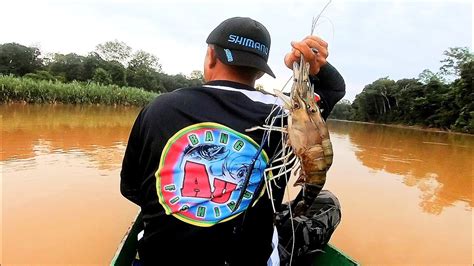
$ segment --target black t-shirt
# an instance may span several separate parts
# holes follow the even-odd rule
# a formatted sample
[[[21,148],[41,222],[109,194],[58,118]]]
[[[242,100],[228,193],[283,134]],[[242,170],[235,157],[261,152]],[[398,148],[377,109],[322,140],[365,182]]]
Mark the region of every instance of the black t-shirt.
[[[230,81],[213,81],[197,88],[181,89],[161,95],[141,111],[133,126],[124,158],[121,176],[121,191],[123,195],[140,206],[143,215],[144,235],[139,248],[142,261],[150,265],[258,265],[266,265],[272,249],[271,241],[273,232],[273,209],[262,182],[263,174],[278,146],[281,134],[271,133],[270,144],[262,141],[264,132],[260,130],[247,132],[249,128],[264,124],[273,107],[281,103],[278,98],[258,91],[251,87]],[[322,116],[327,117],[334,104],[344,95],[344,87],[330,87],[317,92],[321,95],[324,111]],[[278,208],[283,196],[284,181],[279,180],[280,189],[273,185],[275,206]],[[320,78],[311,82],[324,83]]]

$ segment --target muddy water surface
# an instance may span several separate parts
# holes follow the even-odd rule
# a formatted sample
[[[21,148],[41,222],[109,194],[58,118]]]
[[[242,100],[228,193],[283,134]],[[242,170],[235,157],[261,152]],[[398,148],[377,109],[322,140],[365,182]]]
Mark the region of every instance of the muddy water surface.
[[[121,162],[131,126],[139,109],[133,108],[54,106],[38,106],[2,105],[0,109],[2,117],[2,150],[1,157],[3,194],[2,245],[2,264],[108,264],[113,254],[137,209],[119,194],[119,175]]]
[[[121,162],[130,129],[139,109],[134,108],[54,106],[40,106],[0,105],[1,145],[0,165],[2,172],[2,252],[0,260],[3,264],[108,264],[123,234],[137,211],[136,207],[122,198],[119,192],[119,175]],[[338,196],[343,207],[343,219],[331,242],[364,265],[383,264],[473,264],[472,199],[474,148],[474,136],[429,132],[372,125],[330,121],[329,125],[335,151],[335,161],[328,174],[327,188]]]
[[[332,240],[333,243],[364,264],[416,264],[420,265],[449,264],[473,265],[473,221],[472,217],[473,201],[473,189],[474,136],[432,132],[375,125],[330,121],[330,127],[335,148],[335,161],[328,174],[327,187],[338,196],[343,207],[343,219]]]

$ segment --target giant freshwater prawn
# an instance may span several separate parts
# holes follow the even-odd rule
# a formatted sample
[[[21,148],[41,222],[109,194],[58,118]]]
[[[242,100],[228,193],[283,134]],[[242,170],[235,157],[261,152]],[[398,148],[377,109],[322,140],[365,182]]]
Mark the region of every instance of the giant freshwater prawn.
[[[264,138],[269,142],[271,132],[281,132],[281,147],[265,171],[264,179],[267,192],[273,204],[273,199],[271,182],[282,176],[288,181],[288,175],[293,173],[298,177],[293,186],[303,186],[303,198],[296,206],[292,214],[290,209],[290,218],[303,214],[309,208],[324,186],[326,179],[326,174],[332,164],[333,158],[333,150],[327,126],[322,116],[321,111],[315,100],[314,86],[309,80],[310,65],[301,54],[299,62],[293,62],[293,82],[289,97],[284,94],[282,90],[274,90],[276,96],[284,102],[283,106],[275,105],[271,113],[267,118],[264,125],[253,127],[246,131],[265,130]],[[311,35],[313,34],[321,15],[331,2],[329,1],[318,15],[312,20]],[[294,227],[293,229],[293,249],[294,245]],[[313,49],[314,54],[319,52]],[[278,120],[281,125],[276,125]]]

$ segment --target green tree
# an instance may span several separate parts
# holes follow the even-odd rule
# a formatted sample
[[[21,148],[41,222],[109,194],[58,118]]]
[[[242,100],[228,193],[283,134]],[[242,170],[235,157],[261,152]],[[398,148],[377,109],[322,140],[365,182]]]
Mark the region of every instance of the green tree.
[[[67,82],[75,80],[80,81],[86,81],[92,77],[86,73],[85,68],[84,62],[86,57],[78,55],[74,53],[70,53],[65,55],[57,53],[55,53],[52,62],[48,65],[49,71],[55,75],[63,76]]]
[[[132,70],[128,67],[126,76],[128,85],[133,87],[142,88],[148,91],[159,92],[161,91],[161,87],[159,81],[157,77],[158,77],[156,72],[148,70],[144,68],[140,68]]]
[[[41,58],[39,57],[41,54],[39,49],[34,47],[30,47],[24,46],[20,44],[14,43],[6,43],[0,45],[0,74],[11,74],[15,75],[22,76],[28,73],[32,73],[43,68],[43,64]]]
[[[203,72],[199,70],[193,70],[191,73],[189,78],[188,79],[189,82],[188,86],[192,87],[201,86],[205,81]]]
[[[459,109],[459,114],[454,123],[453,128],[467,133],[474,133],[474,92],[473,88],[474,68],[474,61],[469,61],[460,66],[460,78],[454,82],[454,87],[455,101]]]
[[[443,77],[438,73],[435,73],[428,69],[425,69],[419,74],[418,79],[421,83],[426,84],[430,83],[432,81],[443,82],[445,81]]]
[[[202,71],[198,70],[193,70],[190,75],[190,79],[193,80],[201,80],[199,81],[204,82],[204,75]]]
[[[85,79],[88,80],[92,80],[94,76],[96,69],[101,68],[106,68],[104,67],[107,63],[107,61],[103,60],[98,53],[94,52],[90,52],[83,60],[83,74]]]
[[[120,62],[116,61],[107,61],[103,66],[104,69],[110,74],[112,79],[112,83],[121,86],[125,86],[127,85],[126,78],[126,69]]]
[[[350,101],[345,99],[343,99],[335,105],[329,117],[329,119],[333,119],[350,120],[353,114],[352,106]]]
[[[420,122],[427,126],[442,128],[448,128],[454,121],[457,116],[454,106],[454,95],[449,91],[451,90],[450,86],[441,82],[433,80],[424,86],[424,96],[417,99],[419,99],[415,108],[419,113]]]
[[[373,121],[373,119],[370,115],[376,113],[376,111],[373,104],[369,104],[367,95],[368,93],[363,90],[361,93],[357,94],[351,106],[353,110],[352,116],[351,120],[364,121]]]
[[[143,88],[147,90],[152,91],[158,92],[162,90],[162,86],[160,83],[160,78],[159,74],[161,71],[161,66],[157,57],[149,53],[142,50],[138,50],[140,51],[135,52],[129,62],[126,73],[126,77],[127,83],[131,86]]]
[[[461,71],[462,66],[469,62],[474,60],[474,54],[471,53],[468,47],[454,47],[447,50],[442,53],[446,57],[440,62],[444,64],[440,67],[441,74],[448,76],[459,76]]]
[[[97,68],[95,71],[94,75],[92,80],[97,83],[100,84],[104,85],[108,85],[112,83],[112,78],[110,74],[107,71],[102,68]]]
[[[422,118],[419,118],[418,113],[415,109],[415,99],[419,98],[424,96],[424,85],[417,79],[402,79],[395,82],[398,89],[394,95],[396,99],[396,111],[398,115],[396,121],[405,123],[410,124],[417,123],[421,122]]]
[[[98,55],[102,58],[107,61],[115,61],[119,62],[123,65],[127,64],[132,52],[132,48],[125,43],[117,40],[112,41],[108,41],[102,44],[96,45],[96,51]]]
[[[377,80],[370,84],[365,86],[362,93],[356,96],[353,104],[354,112],[354,119],[365,121],[385,121],[390,120],[390,112],[396,107],[397,103],[396,99],[393,95],[395,90],[397,90],[395,81],[389,79],[386,77]]]
[[[50,73],[47,71],[43,70],[39,70],[34,73],[28,73],[24,75],[24,77],[33,79],[37,80],[41,80],[54,81],[58,80],[58,78],[54,76]]]
[[[451,129],[472,133],[474,129],[474,92],[473,88],[474,58],[467,48],[458,48],[450,48],[444,52],[445,59],[440,62],[444,63],[439,73],[435,73],[430,70],[426,69],[419,75],[418,79],[402,79],[395,82],[386,78],[379,79],[368,85],[356,96],[354,101],[351,105],[351,119],[365,121],[414,124],[440,128]],[[339,117],[347,107],[342,104],[336,106],[333,111],[332,117]],[[448,75],[457,75],[457,79],[450,83]]]
[[[181,74],[175,75],[170,75],[162,73],[160,75],[160,81],[164,90],[168,92],[170,92],[180,88],[188,87],[188,81],[185,76]]]
[[[126,80],[126,69],[120,62],[112,60],[113,61],[106,61],[101,58],[99,54],[95,52],[91,52],[84,60],[84,75],[87,80],[92,80],[95,73],[96,69],[101,68],[105,70],[111,75],[112,83],[121,86],[127,85]]]
[[[162,68],[158,58],[152,54],[142,50],[138,50],[138,51],[134,53],[130,61],[129,60],[128,68],[133,71],[134,70],[138,70],[138,69],[150,71],[154,71],[161,72]]]

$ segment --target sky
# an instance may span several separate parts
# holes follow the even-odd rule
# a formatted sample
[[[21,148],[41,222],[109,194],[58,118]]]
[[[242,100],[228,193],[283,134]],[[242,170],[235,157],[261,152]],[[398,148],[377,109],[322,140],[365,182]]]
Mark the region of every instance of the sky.
[[[269,63],[277,78],[266,75],[256,82],[268,90],[281,89],[292,74],[284,65],[282,60],[291,47],[289,42],[302,39],[310,33],[312,18],[318,14],[326,4],[327,0],[284,1],[248,0],[229,1],[205,0],[146,1],[120,0],[47,1],[1,0],[2,13],[0,17],[0,43],[14,42],[40,48],[43,54],[56,52],[65,53],[72,52],[83,55],[95,50],[97,44],[117,39],[126,43],[135,50],[142,49],[157,56],[164,72],[170,74],[189,74],[194,70],[202,70],[206,47],[205,41],[209,33],[222,21],[230,17],[239,16],[250,17],[264,24],[272,36]],[[415,78],[426,68],[435,72],[439,69],[444,51],[451,47],[472,47],[473,6],[471,1],[381,0],[333,0],[324,13],[314,33],[329,43],[329,62],[336,67],[345,79],[347,92],[345,98],[351,101],[367,85],[380,78],[387,76],[392,79]]]

